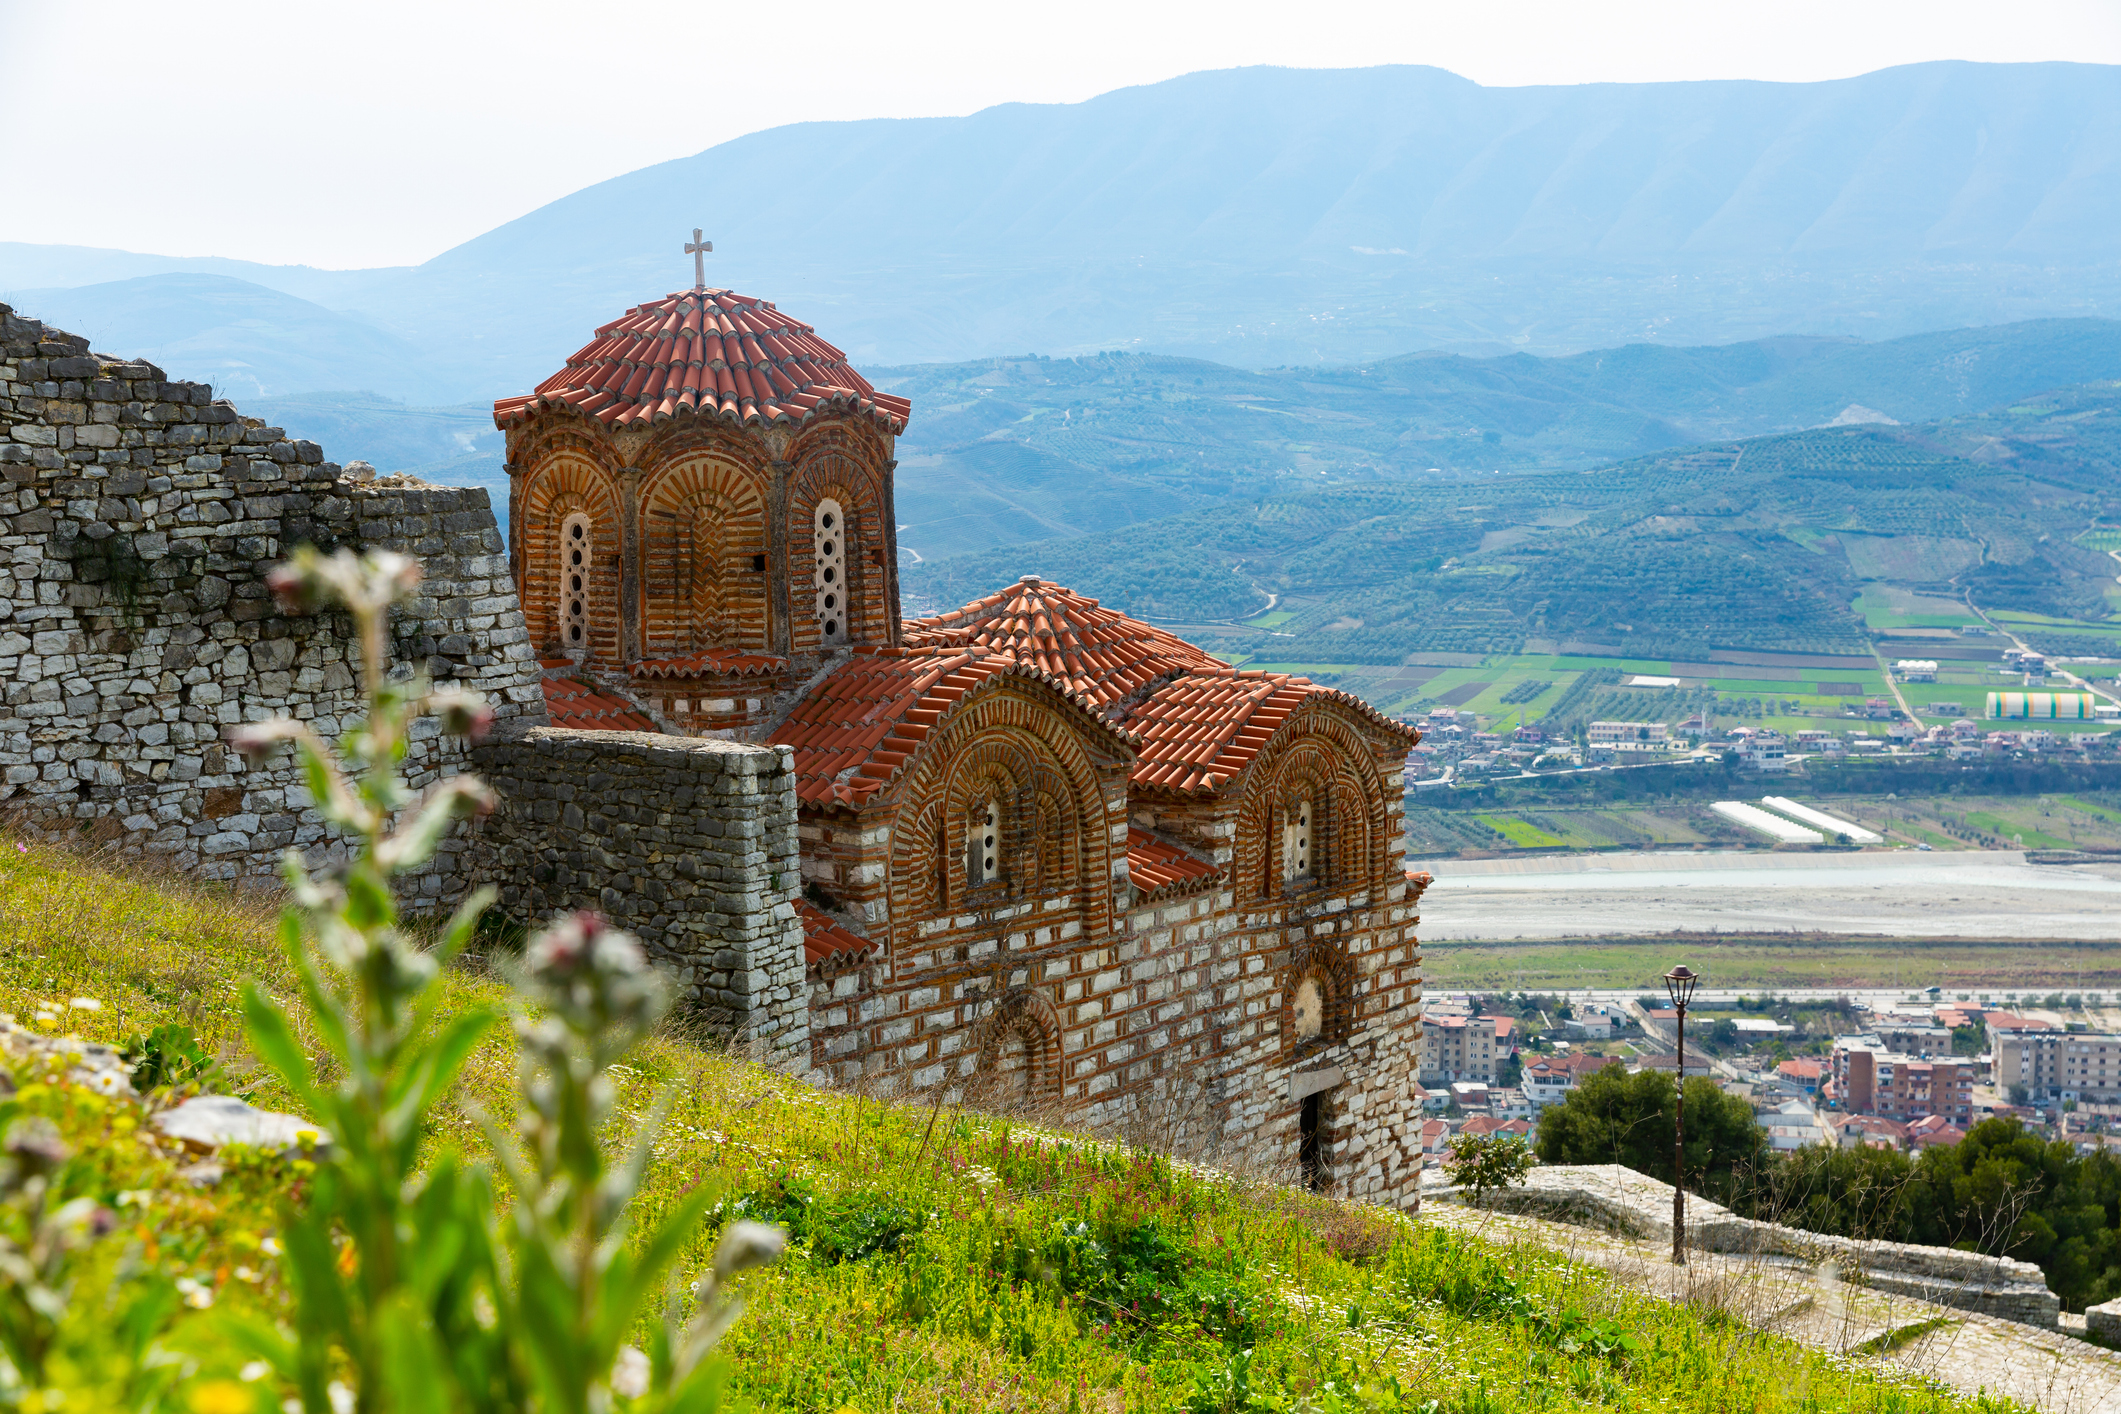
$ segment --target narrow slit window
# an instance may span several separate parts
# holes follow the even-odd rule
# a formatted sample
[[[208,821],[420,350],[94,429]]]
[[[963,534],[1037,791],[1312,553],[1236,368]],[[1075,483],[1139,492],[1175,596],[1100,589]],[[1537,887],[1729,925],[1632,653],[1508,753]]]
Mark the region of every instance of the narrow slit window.
[[[589,645],[588,588],[592,554],[591,521],[585,514],[577,512],[567,516],[562,523],[560,551],[561,569],[561,616],[560,631],[563,648],[569,651],[585,651]]]
[[[1000,816],[998,801],[990,799],[983,806],[975,807],[971,817],[967,843],[968,884],[975,885],[987,883],[999,878],[1000,844]]]
[[[1312,807],[1309,797],[1301,797],[1291,804],[1285,818],[1283,846],[1285,879],[1291,883],[1312,878]]]
[[[815,511],[813,552],[815,611],[822,643],[828,647],[841,646],[848,638],[848,603],[846,589],[847,527],[841,506],[836,500],[828,498],[819,502]]]

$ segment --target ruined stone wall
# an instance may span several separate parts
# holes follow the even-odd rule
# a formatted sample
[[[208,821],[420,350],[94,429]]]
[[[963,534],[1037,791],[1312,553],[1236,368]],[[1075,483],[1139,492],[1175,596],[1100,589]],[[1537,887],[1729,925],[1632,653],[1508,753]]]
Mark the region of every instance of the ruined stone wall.
[[[227,728],[241,721],[291,714],[333,738],[360,708],[349,626],[343,616],[287,617],[274,608],[261,575],[297,543],[395,548],[422,558],[428,580],[394,623],[396,661],[485,692],[500,719],[543,718],[542,692],[487,493],[392,479],[365,484],[349,479],[315,446],[241,415],[202,384],[169,381],[156,366],[92,355],[86,341],[0,308],[0,730],[0,811],[30,828],[129,844],[203,878],[267,880],[288,845],[320,855],[332,847],[289,756],[249,769],[221,744]],[[464,748],[433,733],[428,722],[413,744],[407,772],[417,786],[453,772]],[[444,904],[461,884],[453,840],[427,876],[410,882],[414,909]]]
[[[526,924],[566,909],[593,908],[641,937],[651,957],[677,979],[684,1004],[799,1069],[808,1069],[810,1049],[801,931],[793,903],[800,886],[792,749],[643,733],[534,728],[500,732],[471,750],[473,767],[501,787],[501,806],[471,833],[470,873],[499,887],[502,909]]]

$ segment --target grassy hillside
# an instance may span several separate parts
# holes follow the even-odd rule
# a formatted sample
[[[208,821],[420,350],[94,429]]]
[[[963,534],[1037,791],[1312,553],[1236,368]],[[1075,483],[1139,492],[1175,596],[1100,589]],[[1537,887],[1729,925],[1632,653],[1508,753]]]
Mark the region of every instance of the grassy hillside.
[[[1843,416],[1908,423],[1970,413],[2053,387],[2121,376],[2121,323],[2082,318],[1952,330],[1885,341],[1787,337],[1703,348],[1636,344],[1560,358],[1415,354],[1358,367],[1244,370],[1199,360],[1116,353],[1076,359],[1020,358],[868,371],[881,387],[913,398],[916,414],[902,445],[897,483],[902,545],[928,560],[1020,541],[1111,529],[1209,501],[1303,492],[1311,482],[1502,471],[1578,470],[1687,444],[1819,427]]]
[[[638,1208],[641,1227],[702,1185],[719,1198],[710,1228],[739,1214],[784,1223],[796,1239],[781,1263],[748,1279],[749,1310],[727,1344],[735,1388],[763,1408],[799,1410],[1474,1410],[1937,1411],[2006,1407],[1938,1392],[1897,1373],[1807,1351],[1707,1307],[1665,1305],[1540,1248],[1484,1241],[1008,1119],[823,1092],[734,1061],[678,1031],[666,1031],[615,1072],[624,1129],[669,1094]],[[113,1228],[85,1249],[56,1367],[64,1399],[37,1392],[42,1407],[244,1413],[275,1409],[278,1395],[216,1324],[234,1312],[273,1316],[289,1299],[273,1236],[276,1201],[300,1198],[303,1165],[253,1156],[201,1189],[177,1173],[184,1157],[142,1139],[131,1103],[36,1079],[16,1066],[15,1117],[48,1116],[78,1154],[60,1173],[62,1188],[106,1205]],[[0,960],[0,1005],[36,1027],[116,1042],[163,1023],[192,1025],[261,1104],[276,1101],[238,1042],[236,985],[247,974],[292,1001],[264,911],[253,902],[16,845],[0,852],[0,918],[12,943]],[[505,1111],[513,1044],[498,1031],[471,1060],[460,1099]],[[500,985],[476,963],[447,976],[444,1013],[507,1001]],[[179,1281],[185,1299],[130,1326],[109,1315],[145,1284]],[[471,1122],[452,1109],[427,1134],[428,1152],[479,1148]],[[679,1263],[695,1272],[709,1250],[704,1232]],[[106,1387],[120,1367],[146,1372],[126,1390]],[[178,1359],[134,1360],[150,1345],[182,1353]]]
[[[1529,473],[1454,480],[1281,482],[1269,493],[1119,530],[1004,549],[908,568],[906,586],[930,602],[960,604],[1028,570],[1050,575],[1133,612],[1194,625],[1192,634],[1229,655],[1311,663],[1394,664],[1416,653],[1595,652],[1651,658],[1700,658],[1716,647],[1844,655],[1868,653],[1865,586],[1931,596],[1944,609],[1969,591],[1983,607],[2038,615],[2035,637],[2110,640],[2115,566],[2101,528],[2121,515],[2113,474],[2121,461],[2121,384],[2103,383],[2042,394],[1982,414],[1905,427],[1843,427],[1673,449],[1588,471]],[[1241,623],[1271,605],[1287,616]]]

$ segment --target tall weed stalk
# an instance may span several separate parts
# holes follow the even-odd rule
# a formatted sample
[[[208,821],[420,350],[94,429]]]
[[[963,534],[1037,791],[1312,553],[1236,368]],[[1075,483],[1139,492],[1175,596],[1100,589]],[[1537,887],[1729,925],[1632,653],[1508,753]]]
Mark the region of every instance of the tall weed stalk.
[[[239,728],[234,743],[252,761],[292,743],[319,811],[353,842],[346,859],[318,873],[290,850],[282,866],[295,902],[282,918],[281,935],[320,1057],[307,1054],[289,1012],[253,984],[244,993],[250,1044],[328,1133],[305,1198],[284,1201],[281,1226],[294,1308],[286,1325],[231,1318],[231,1333],[282,1377],[304,1414],[472,1411],[601,1414],[617,1401],[641,1411],[709,1411],[721,1403],[719,1373],[705,1357],[738,1309],[721,1288],[737,1272],[779,1253],[778,1231],[742,1224],[725,1234],[689,1325],[670,1317],[651,1354],[624,1344],[700,1219],[704,1196],[682,1205],[636,1246],[624,1221],[648,1151],[639,1143],[626,1164],[607,1166],[597,1134],[612,1105],[607,1070],[642,1039],[669,1002],[636,943],[589,914],[566,919],[531,943],[519,978],[520,1112],[514,1139],[488,1125],[517,1200],[504,1233],[487,1173],[445,1152],[423,1171],[420,1146],[431,1115],[497,1017],[475,1009],[438,1022],[438,972],[464,947],[494,894],[482,889],[463,901],[430,951],[400,928],[391,879],[426,864],[454,820],[492,808],[490,789],[468,774],[445,779],[416,801],[400,776],[415,718],[431,712],[451,735],[479,735],[492,715],[475,695],[387,673],[388,611],[419,584],[418,563],[398,554],[302,551],[269,576],[276,598],[293,611],[343,606],[355,625],[368,715],[331,749],[302,722],[282,719]]]

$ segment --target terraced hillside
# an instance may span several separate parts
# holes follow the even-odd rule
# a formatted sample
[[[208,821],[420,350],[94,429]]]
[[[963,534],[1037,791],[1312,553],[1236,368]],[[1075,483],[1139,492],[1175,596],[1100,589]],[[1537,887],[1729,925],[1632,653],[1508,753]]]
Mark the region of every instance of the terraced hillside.
[[[1917,425],[1839,427],[1666,450],[1590,470],[1463,479],[1304,483],[1285,477],[1268,494],[1114,529],[909,567],[908,590],[933,602],[961,602],[1032,570],[1145,615],[1182,622],[1219,651],[1254,658],[1320,663],[1393,664],[1412,654],[1577,651],[1671,659],[1731,648],[1822,654],[1866,653],[1873,634],[1858,603],[1868,584],[1957,605],[1968,591],[1982,607],[2036,616],[2040,634],[2107,641],[2116,568],[2100,529],[2120,520],[2121,383],[2065,388],[1976,415]]]

